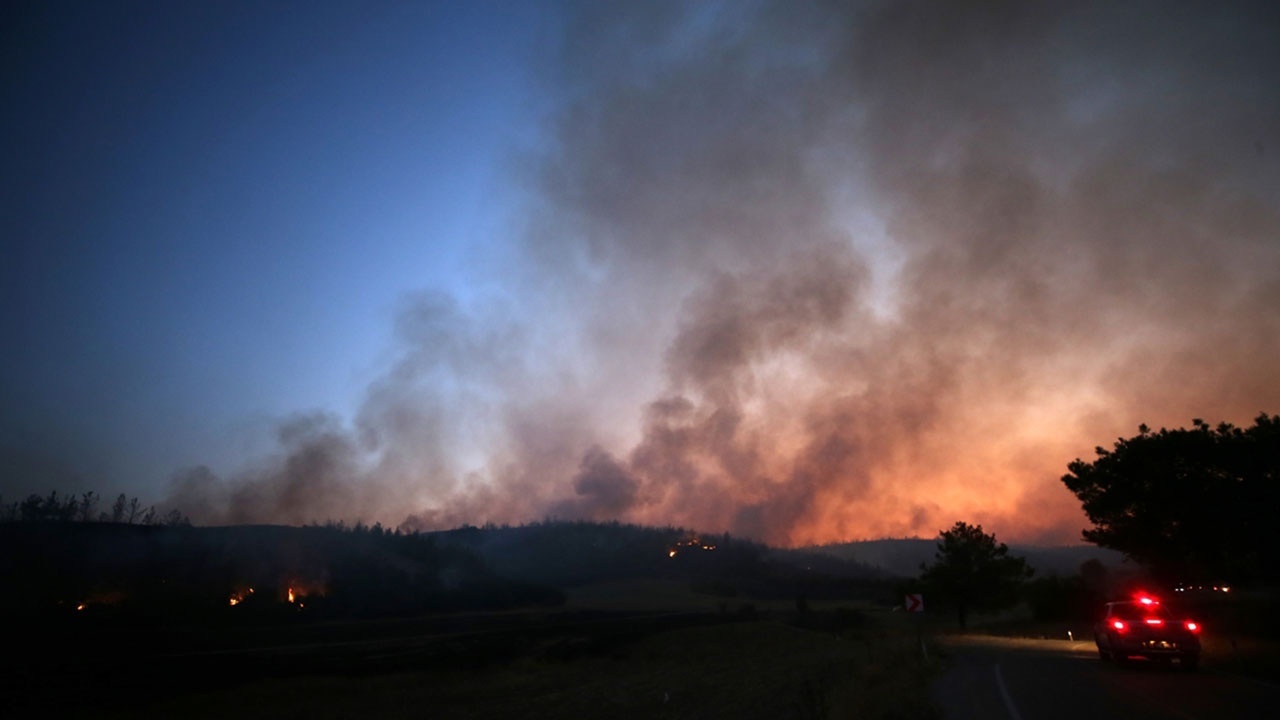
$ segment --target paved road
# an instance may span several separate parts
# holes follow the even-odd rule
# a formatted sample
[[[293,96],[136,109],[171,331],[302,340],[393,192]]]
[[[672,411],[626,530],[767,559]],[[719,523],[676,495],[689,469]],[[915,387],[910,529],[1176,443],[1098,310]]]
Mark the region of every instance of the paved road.
[[[1211,720],[1272,718],[1280,707],[1280,685],[1214,671],[1208,663],[1195,672],[1136,661],[1125,668],[1099,661],[1093,643],[1046,640],[1020,640],[968,637],[946,639],[943,646],[948,668],[932,687],[933,696],[947,720],[1144,720],[1150,719]]]

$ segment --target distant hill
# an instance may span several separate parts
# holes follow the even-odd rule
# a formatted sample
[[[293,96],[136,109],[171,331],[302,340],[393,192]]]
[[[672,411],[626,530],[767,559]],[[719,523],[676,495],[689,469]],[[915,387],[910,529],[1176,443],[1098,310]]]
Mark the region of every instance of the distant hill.
[[[689,529],[670,527],[663,528],[617,523],[551,521],[515,526],[466,527],[429,534],[442,547],[460,547],[479,556],[495,572],[505,577],[565,587],[600,581],[636,577],[681,578],[750,572],[759,565],[765,548],[758,544],[724,535],[705,535]]]
[[[474,553],[460,547],[444,547],[426,535],[393,533],[376,528],[256,526],[209,527],[133,525],[118,522],[0,522],[0,586],[17,590],[0,595],[0,608],[11,616],[67,613],[140,619],[199,618],[243,619],[289,611],[315,617],[381,616],[465,609],[489,609],[562,602],[563,596],[549,587],[509,580],[495,573]]]
[[[903,538],[860,541],[803,548],[805,552],[824,554],[872,567],[890,575],[900,577],[913,577],[919,574],[921,565],[933,562],[937,547],[937,539]],[[1025,558],[1038,576],[1067,576],[1075,574],[1082,563],[1095,558],[1108,567],[1120,566],[1125,560],[1122,553],[1090,545],[1070,546],[1026,546],[1010,545],[1010,553]]]
[[[1135,567],[1123,554],[1113,550],[1090,545],[1068,546],[1022,546],[1010,545],[1010,553],[1027,559],[1029,565],[1036,570],[1036,576],[1069,576],[1077,574],[1081,565],[1086,561],[1095,559],[1108,568],[1115,568],[1120,566]]]
[[[866,541],[797,549],[779,549],[724,534],[706,535],[682,528],[582,522],[549,522],[510,527],[464,527],[442,532],[402,534],[374,528],[255,526],[208,527],[137,525],[101,522],[19,521],[0,523],[0,585],[17,591],[0,594],[0,609],[11,617],[65,613],[155,619],[223,618],[229,620],[303,612],[306,617],[372,617],[561,604],[568,589],[636,580],[658,580],[721,598],[818,598],[879,597],[899,577],[914,577],[935,556],[935,540],[913,538]],[[1040,576],[1074,574],[1085,560],[1097,559],[1109,566],[1121,563],[1120,555],[1093,547],[1013,547],[1013,552],[1026,558]]]
[[[683,581],[716,592],[734,591],[759,595],[794,594],[801,585],[820,595],[819,586],[880,579],[884,573],[860,564],[829,555],[772,549],[759,543],[722,534],[704,534],[684,528],[662,528],[614,523],[574,522],[547,522],[511,527],[462,528],[432,534],[441,547],[460,546],[480,556],[498,574],[516,580],[548,584],[558,588],[571,588],[593,583],[642,578]]]
[[[130,618],[137,620],[249,619],[290,613],[312,618],[393,616],[459,610],[480,610],[563,603],[565,589],[644,578],[678,583],[698,593],[724,598],[847,597],[855,588],[864,597],[888,576],[872,567],[829,554],[774,550],[753,541],[671,527],[661,528],[612,523],[548,522],[517,526],[464,527],[442,532],[405,534],[361,526],[248,526],[202,527],[71,521],[13,521],[0,524],[0,585],[20,590],[0,595],[0,610],[11,616],[61,615]]]

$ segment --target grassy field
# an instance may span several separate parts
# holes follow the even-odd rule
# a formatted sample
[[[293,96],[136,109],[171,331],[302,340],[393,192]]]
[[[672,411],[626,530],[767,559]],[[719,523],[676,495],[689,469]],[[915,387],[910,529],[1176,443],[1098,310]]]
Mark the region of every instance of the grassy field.
[[[174,697],[108,715],[112,717],[267,718],[613,718],[933,718],[924,700],[927,671],[911,641],[881,627],[842,634],[800,627],[770,619],[730,621],[663,631],[611,645],[593,647],[587,637],[558,638],[539,651],[480,668],[423,670],[371,675],[341,673],[267,679]]]
[[[441,615],[407,619],[187,631],[140,639],[144,651],[127,654],[104,652],[63,666],[58,674],[29,673],[42,682],[22,708],[0,708],[0,717],[76,716],[118,718],[479,718],[796,718],[802,720],[853,718],[920,720],[938,717],[929,701],[928,684],[946,664],[946,635],[957,632],[952,618],[895,612],[869,603],[811,603],[807,612],[798,612],[794,601],[715,597],[697,593],[677,581],[628,581],[577,588],[565,609]],[[1016,611],[996,617],[979,617],[969,632],[1000,642],[1030,642],[1085,655],[1094,653],[1088,623],[1037,623]],[[1205,669],[1276,679],[1276,644],[1206,632]],[[93,644],[113,641],[116,635],[102,635]]]
[[[62,679],[53,679],[34,701],[3,715],[7,717],[45,717],[58,713],[111,718],[440,718],[723,718],[764,719],[889,718],[919,720],[935,717],[926,689],[934,668],[922,655],[918,631],[906,615],[869,607],[816,605],[801,613],[787,603],[715,598],[691,592],[677,584],[583,587],[563,612],[477,614],[272,631],[231,637],[219,632],[179,644],[194,650],[175,653],[175,643],[155,653],[114,660],[110,653],[68,668]],[[96,686],[82,687],[73,705],[68,698],[76,683],[92,679]]]

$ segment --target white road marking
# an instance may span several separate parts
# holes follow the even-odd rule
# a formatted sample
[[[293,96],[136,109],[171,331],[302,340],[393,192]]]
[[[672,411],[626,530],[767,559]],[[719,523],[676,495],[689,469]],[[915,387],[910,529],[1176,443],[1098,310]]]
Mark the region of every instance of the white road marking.
[[[994,669],[996,680],[1000,693],[1008,711],[1011,720],[1022,720],[1020,715],[1009,693],[1005,684],[999,664],[995,664]]]

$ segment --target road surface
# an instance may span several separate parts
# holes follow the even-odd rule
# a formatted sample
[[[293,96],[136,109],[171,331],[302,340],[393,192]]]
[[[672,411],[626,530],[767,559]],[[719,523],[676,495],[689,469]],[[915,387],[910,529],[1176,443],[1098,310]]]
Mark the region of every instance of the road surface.
[[[1159,665],[1136,660],[1124,667],[1099,661],[1093,641],[1032,640],[969,636],[944,638],[941,646],[947,667],[930,689],[946,720],[1157,720],[1222,720],[1271,718],[1280,706],[1280,685],[1247,677],[1215,671],[1208,661],[1193,673],[1181,670],[1175,665]]]

